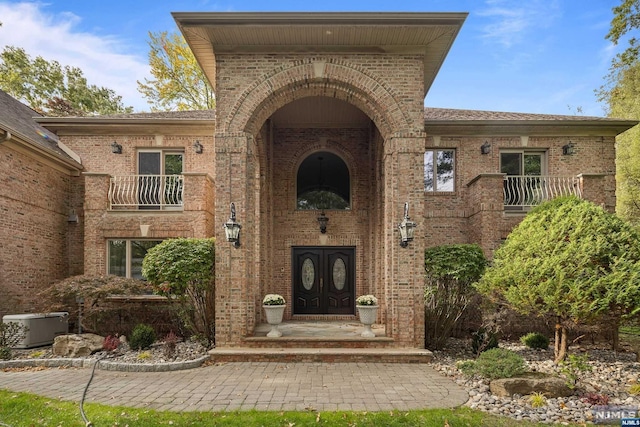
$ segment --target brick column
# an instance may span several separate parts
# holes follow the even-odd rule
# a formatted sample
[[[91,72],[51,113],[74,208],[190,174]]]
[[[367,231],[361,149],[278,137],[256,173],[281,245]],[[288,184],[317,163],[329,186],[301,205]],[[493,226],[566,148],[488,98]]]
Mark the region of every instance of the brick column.
[[[110,181],[110,175],[102,173],[83,173],[85,180],[84,207],[84,274],[91,275],[104,275],[106,271],[106,248],[104,242],[102,231],[102,222],[104,214],[109,210],[109,201],[108,196]]]
[[[611,212],[615,211],[615,192],[612,196],[608,195],[606,190],[608,186],[606,182],[607,174],[587,174],[583,173],[578,175],[580,182],[580,187],[583,199],[588,200],[598,205]],[[610,188],[616,188],[615,187],[608,187]]]
[[[387,335],[393,337],[396,347],[424,348],[424,305],[423,301],[424,281],[424,255],[425,243],[423,169],[425,138],[424,134],[418,132],[403,134],[397,133],[385,141],[384,154],[384,204],[385,208],[382,232],[384,236],[384,267],[383,276],[385,287],[386,321]],[[402,222],[405,202],[409,202],[409,216],[417,225],[414,241],[404,248],[400,246],[400,234],[397,226]]]
[[[255,202],[258,183],[256,177],[257,159],[254,158],[254,140],[252,136],[244,133],[221,133],[216,135],[215,171],[216,193],[214,234],[216,238],[216,347],[230,347],[240,345],[244,337],[253,330],[255,323],[255,302],[256,294],[259,290],[256,266],[259,262],[259,240],[260,224],[257,223]],[[236,220],[242,227],[240,235],[241,246],[236,248],[226,240],[223,225],[230,216],[230,203],[235,203],[237,216]]]
[[[487,257],[491,258],[495,250],[501,244],[501,224],[503,223],[504,205],[504,198],[503,191],[505,174],[499,173],[492,174],[480,174],[473,179],[467,184],[469,195],[468,199],[469,223],[469,230],[470,242],[479,244]]]

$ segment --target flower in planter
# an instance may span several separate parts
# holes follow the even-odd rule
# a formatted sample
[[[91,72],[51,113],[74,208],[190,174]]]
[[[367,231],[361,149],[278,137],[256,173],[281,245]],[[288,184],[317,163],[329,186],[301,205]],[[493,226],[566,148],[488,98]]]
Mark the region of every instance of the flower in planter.
[[[283,305],[286,303],[285,298],[278,294],[266,294],[263,300],[263,305]]]
[[[356,305],[367,306],[374,306],[378,305],[378,301],[376,297],[372,295],[361,295],[363,296],[359,296],[356,300]]]

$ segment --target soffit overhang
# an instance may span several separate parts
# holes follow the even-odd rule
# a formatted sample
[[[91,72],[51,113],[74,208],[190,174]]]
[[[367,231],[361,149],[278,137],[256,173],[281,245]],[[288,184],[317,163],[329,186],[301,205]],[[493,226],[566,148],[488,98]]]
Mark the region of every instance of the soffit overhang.
[[[425,120],[425,132],[429,135],[452,136],[519,136],[523,135],[550,136],[616,136],[628,130],[639,123],[638,121],[607,119],[582,120],[573,121],[565,120],[455,120],[448,121],[436,120]]]
[[[38,117],[37,122],[44,127],[59,135],[125,135],[129,134],[142,135],[153,135],[157,134],[170,135],[195,135],[212,136],[215,132],[215,122],[211,120],[197,120],[180,118],[170,119],[151,119],[115,118],[85,117],[78,118],[44,117]]]
[[[173,17],[214,89],[216,84],[215,54],[276,53],[287,53],[332,54],[339,53],[384,54],[391,53],[424,55],[424,96],[428,92],[468,13],[397,13],[359,12],[299,13],[289,12],[249,13],[186,12],[173,12]]]

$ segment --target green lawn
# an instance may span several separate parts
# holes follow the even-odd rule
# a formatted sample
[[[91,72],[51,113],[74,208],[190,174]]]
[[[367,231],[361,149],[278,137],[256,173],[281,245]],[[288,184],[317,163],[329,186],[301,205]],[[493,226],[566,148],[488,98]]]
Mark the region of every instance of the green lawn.
[[[399,426],[468,427],[486,426],[505,427],[530,427],[543,425],[516,421],[506,418],[492,416],[466,408],[451,410],[440,409],[436,410],[377,412],[268,412],[191,412],[179,413],[106,406],[97,404],[86,404],[84,408],[87,417],[96,427],[105,426],[160,426],[164,425],[179,426],[235,426],[242,427],[265,426],[291,427],[316,426],[336,426],[357,427],[376,426],[395,427]],[[40,397],[30,394],[0,390],[0,426],[7,425],[14,427],[49,426],[58,427],[81,427],[85,425],[81,417],[78,404]]]

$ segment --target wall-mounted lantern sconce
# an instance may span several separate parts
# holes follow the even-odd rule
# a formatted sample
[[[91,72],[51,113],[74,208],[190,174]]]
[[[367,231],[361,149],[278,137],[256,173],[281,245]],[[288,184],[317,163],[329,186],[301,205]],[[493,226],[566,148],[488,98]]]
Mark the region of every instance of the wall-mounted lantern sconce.
[[[119,144],[115,141],[114,140],[111,144],[112,153],[117,154],[122,154],[122,145]]]
[[[317,218],[320,228],[320,233],[325,234],[327,230],[327,224],[329,220],[330,219],[326,216],[324,211],[322,211],[320,215]]]
[[[202,154],[203,152],[203,146],[200,142],[199,140],[196,140],[193,145],[195,153],[198,154]]]
[[[76,209],[71,209],[71,210],[68,216],[68,219],[67,219],[69,223],[78,223],[78,216],[75,210]]]
[[[405,202],[404,207],[404,217],[402,222],[398,226],[400,230],[401,238],[400,243],[401,247],[407,247],[409,242],[414,239],[414,232],[417,224],[410,220],[408,213],[409,208],[408,202]]]
[[[485,143],[480,147],[481,153],[482,155],[490,154],[491,150],[491,144],[489,144],[486,140]]]
[[[224,224],[225,234],[228,242],[232,242],[237,249],[240,245],[240,233],[241,225],[236,222],[236,213],[235,204],[231,202],[231,215],[227,222]]]
[[[562,149],[562,154],[565,155],[574,155],[576,151],[575,150],[575,144],[571,142],[569,142],[569,143],[563,146]]]

